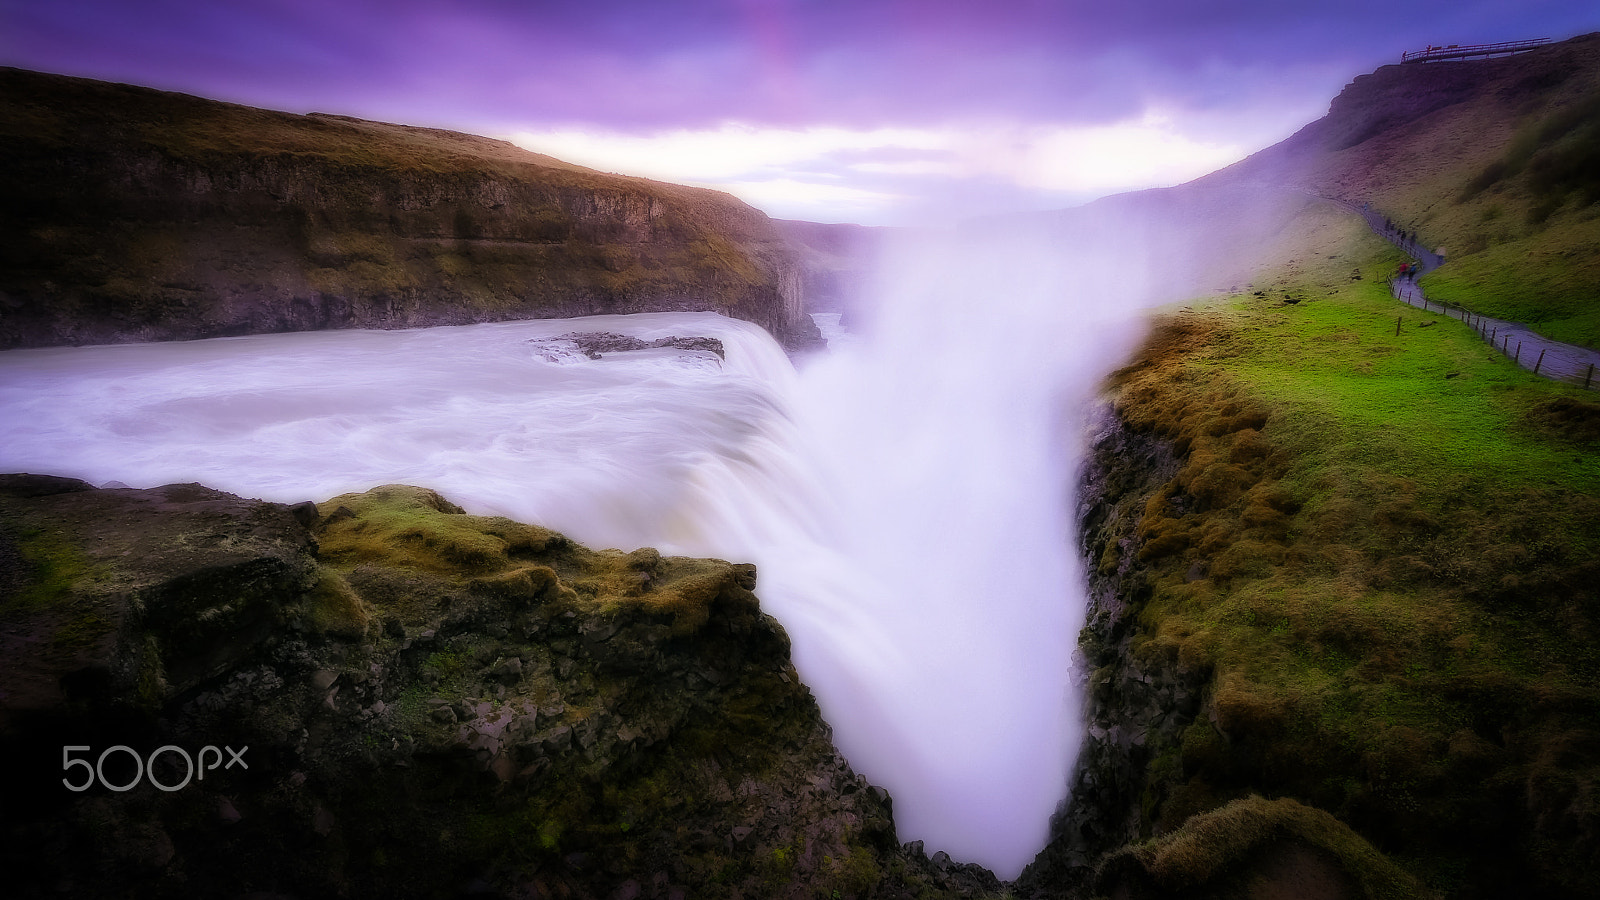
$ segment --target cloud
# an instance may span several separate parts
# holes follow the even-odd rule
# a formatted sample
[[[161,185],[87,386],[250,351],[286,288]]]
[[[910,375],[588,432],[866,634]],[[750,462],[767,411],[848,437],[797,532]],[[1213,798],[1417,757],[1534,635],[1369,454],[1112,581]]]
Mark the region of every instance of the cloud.
[[[1091,126],[1055,125],[996,131],[976,138],[962,149],[971,169],[1004,178],[1021,187],[1060,192],[1111,192],[1182,183],[1243,158],[1253,147],[1206,141],[1186,135],[1173,118],[1150,112],[1136,120]]]
[[[947,140],[941,133],[926,130],[887,128],[859,130],[828,126],[804,128],[770,128],[744,124],[727,124],[715,129],[673,129],[644,135],[601,130],[521,131],[509,138],[524,148],[599,169],[661,179],[720,182],[767,171],[784,171],[854,151],[868,151],[886,148],[937,149]]]
[[[783,217],[858,215],[881,222],[913,207],[912,195],[930,191],[952,197],[963,192],[949,182],[966,182],[1075,197],[1179,183],[1238,160],[1253,146],[1209,141],[1187,135],[1174,117],[1152,113],[1129,121],[1089,126],[1066,124],[1018,126],[990,122],[935,128],[764,128],[748,124],[729,124],[710,130],[675,129],[657,133],[633,134],[594,130],[521,131],[510,138],[524,148],[597,169],[723,189]]]
[[[323,111],[487,134],[515,133],[533,149],[605,170],[720,186],[775,203],[799,203],[801,185],[856,208],[894,209],[911,192],[970,198],[981,184],[1008,193],[1062,198],[1180,182],[1280,139],[1320,114],[1347,80],[1427,43],[1565,36],[1600,24],[1591,5],[1561,0],[1351,0],[1342,4],[1248,0],[1198,5],[1188,0],[996,0],[981,4],[963,0],[590,0],[582,4],[512,0],[260,0],[247,4],[194,0],[0,0],[0,63],[154,86],[296,112]]]

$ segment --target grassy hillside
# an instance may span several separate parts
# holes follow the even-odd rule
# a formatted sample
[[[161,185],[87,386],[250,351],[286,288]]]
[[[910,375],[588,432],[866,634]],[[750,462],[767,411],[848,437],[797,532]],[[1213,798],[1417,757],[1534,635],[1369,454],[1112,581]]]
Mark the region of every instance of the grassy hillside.
[[[1248,287],[1164,311],[1146,348],[1110,385],[1117,411],[1133,428],[1167,438],[1180,456],[1176,475],[1129,507],[1126,540],[1106,542],[1096,563],[1102,575],[1134,566],[1145,572],[1132,651],[1143,661],[1203,675],[1202,714],[1149,765],[1146,834],[1160,834],[1253,794],[1290,798],[1331,813],[1446,897],[1596,896],[1600,853],[1600,397],[1520,371],[1458,321],[1396,303],[1383,280],[1404,258],[1335,204],[1312,204],[1293,212]],[[1583,344],[1600,339],[1600,128],[1600,42],[1589,38],[1517,59],[1438,67],[1392,67],[1356,81],[1325,118],[1286,143],[1190,187],[1197,192],[1275,183],[1384,209],[1447,253],[1447,263],[1423,282],[1431,294]]]
[[[1354,80],[1322,118],[1283,143],[1185,187],[1102,201],[1121,235],[1142,227],[1163,238],[1172,284],[1216,293],[1164,309],[1144,350],[1109,382],[1111,400],[1134,434],[1161,436],[1174,452],[1171,473],[1139,443],[1119,444],[1145,480],[1113,468],[1100,478],[1108,497],[1087,523],[1096,574],[1132,611],[1104,613],[1117,629],[1085,638],[1101,702],[1127,702],[1147,745],[1132,751],[1139,779],[1119,786],[1139,809],[1120,825],[1147,839],[1107,858],[1095,886],[1103,892],[1184,889],[1198,896],[1223,896],[1296,839],[1284,829],[1266,858],[1238,825],[1274,797],[1328,812],[1443,897],[1600,897],[1600,579],[1600,394],[1538,378],[1514,366],[1459,321],[1395,302],[1384,281],[1405,258],[1340,204],[1370,203],[1447,257],[1422,283],[1430,295],[1579,344],[1600,345],[1600,34],[1503,60],[1387,67]],[[1171,729],[1144,710],[1140,682],[1178,693],[1166,716],[1183,716],[1183,685],[1198,685],[1198,713]],[[1323,866],[1356,895],[1373,895],[1359,864]],[[1175,847],[1216,874],[1178,877],[1161,858]],[[1215,837],[1213,849],[1194,850],[1198,834]]]
[[[1588,35],[1523,55],[1494,60],[1386,67],[1356,79],[1334,103],[1328,116],[1283,143],[1213,177],[1219,182],[1261,180],[1287,184],[1352,202],[1370,202],[1446,254],[1447,264],[1422,281],[1428,292],[1495,317],[1525,322],[1548,337],[1600,347],[1600,204],[1600,35]]]
[[[1591,862],[1600,847],[1600,412],[1592,394],[1531,376],[1492,352],[1461,322],[1399,307],[1378,279],[1397,259],[1359,225],[1350,225],[1338,246],[1365,260],[1357,281],[1339,261],[1263,279],[1252,292],[1222,297],[1166,315],[1143,354],[1115,378],[1116,407],[1130,424],[1168,437],[1184,455],[1181,471],[1138,514],[1133,552],[1151,574],[1137,653],[1209,673],[1205,713],[1153,767],[1165,781],[1157,831],[1252,792],[1292,797],[1335,814],[1436,888],[1454,896],[1492,896],[1515,885],[1574,897],[1600,890]],[[1105,571],[1123,563],[1113,545],[1097,563]]]

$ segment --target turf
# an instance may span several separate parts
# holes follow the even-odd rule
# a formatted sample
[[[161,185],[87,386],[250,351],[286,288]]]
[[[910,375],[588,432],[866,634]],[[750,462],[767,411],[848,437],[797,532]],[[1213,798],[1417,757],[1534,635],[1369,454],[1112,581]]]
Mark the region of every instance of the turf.
[[[1164,434],[1184,456],[1182,470],[1143,508],[1138,555],[1152,574],[1137,652],[1210,673],[1207,716],[1186,734],[1162,826],[1251,791],[1294,797],[1335,814],[1440,890],[1470,894],[1469,881],[1495,878],[1479,853],[1515,856],[1564,889],[1591,889],[1596,878],[1581,861],[1593,831],[1600,784],[1600,544],[1600,405],[1592,392],[1534,377],[1494,353],[1461,322],[1398,304],[1378,277],[1394,259],[1365,236],[1348,231],[1344,248],[1366,248],[1363,266],[1309,265],[1243,292],[1166,313],[1143,355],[1114,379],[1117,407],[1132,425]],[[1560,838],[1541,835],[1533,823],[1563,810],[1579,824]],[[1102,572],[1120,563],[1115,547],[1100,561]]]

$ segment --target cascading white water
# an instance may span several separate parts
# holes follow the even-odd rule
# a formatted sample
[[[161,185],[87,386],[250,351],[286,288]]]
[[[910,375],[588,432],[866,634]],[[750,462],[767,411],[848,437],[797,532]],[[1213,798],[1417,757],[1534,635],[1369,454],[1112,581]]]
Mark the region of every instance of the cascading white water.
[[[242,494],[292,503],[399,481],[433,487],[474,513],[493,513],[548,525],[594,547],[639,547],[758,563],[762,603],[792,635],[796,662],[855,766],[894,794],[899,835],[1013,877],[1041,846],[1080,737],[1068,665],[1084,609],[1069,524],[1081,404],[1130,343],[1133,329],[1109,301],[1120,293],[1012,240],[979,250],[952,237],[938,247],[905,248],[879,286],[870,327],[854,346],[810,361],[798,376],[771,339],[753,325],[711,314],[658,314],[381,332],[327,332],[0,354],[0,470],[46,472],[139,487],[192,480]],[[727,346],[727,363],[693,351],[633,351],[591,360],[550,341],[571,331],[718,337]]]

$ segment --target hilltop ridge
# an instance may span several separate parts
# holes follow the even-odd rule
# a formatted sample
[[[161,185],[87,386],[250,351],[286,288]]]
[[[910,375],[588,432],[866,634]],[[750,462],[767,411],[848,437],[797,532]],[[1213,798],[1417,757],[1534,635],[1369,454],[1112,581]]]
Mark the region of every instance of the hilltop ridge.
[[[1065,239],[1149,271],[1146,301],[1167,302],[1243,289],[1275,272],[1293,271],[1346,251],[1327,229],[1350,214],[1326,200],[1371,204],[1416,233],[1425,246],[1442,249],[1449,263],[1423,281],[1429,293],[1486,315],[1521,322],[1554,339],[1600,347],[1600,229],[1600,37],[1599,32],[1503,58],[1409,65],[1391,64],[1355,78],[1331,101],[1328,113],[1286,139],[1229,166],[1182,185],[1109,196],[1077,208],[1011,219],[1015,222],[1048,225]]]

